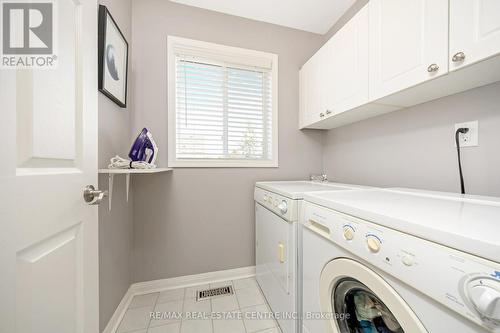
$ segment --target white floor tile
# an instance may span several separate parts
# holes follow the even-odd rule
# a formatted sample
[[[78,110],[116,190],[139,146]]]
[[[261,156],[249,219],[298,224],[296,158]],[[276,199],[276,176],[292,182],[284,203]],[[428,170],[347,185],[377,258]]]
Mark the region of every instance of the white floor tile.
[[[213,320],[214,332],[215,333],[246,333],[245,326],[244,328],[243,320],[239,319],[222,319],[220,320]]]
[[[158,297],[159,293],[150,293],[152,294],[147,294],[134,296],[128,308],[130,309],[135,308],[149,306],[154,306]]]
[[[184,299],[184,304],[183,311],[186,315],[187,317],[187,313],[202,313],[209,314],[211,311],[211,305],[210,300],[199,301],[199,302],[194,299],[195,298]]]
[[[158,298],[157,303],[162,303],[169,302],[177,300],[181,300],[184,299],[185,291],[184,287],[179,289],[167,290],[160,293]]]
[[[257,332],[260,333],[281,333],[281,329],[280,331],[277,327],[269,329],[268,329],[261,331]]]
[[[153,306],[146,306],[148,307],[143,307],[131,309],[127,310],[117,330],[117,333],[129,332],[137,330],[146,329],[150,320],[150,314],[153,309]]]
[[[181,324],[180,322],[176,322],[178,323],[173,323],[165,325],[154,327],[149,328],[147,332],[148,333],[179,333]]]
[[[257,286],[253,286],[248,288],[236,290],[236,295],[241,309],[242,308],[256,305],[265,304],[265,299],[260,290]]]
[[[182,314],[183,300],[175,301],[157,304],[154,311],[160,313],[160,318],[152,318],[150,323],[150,327],[154,327],[168,324],[178,322],[183,318],[178,317]]]
[[[181,333],[211,333],[213,332],[212,325],[212,321],[210,320],[184,320],[181,325]]]
[[[236,296],[234,295],[230,295],[232,296],[224,296],[213,298],[211,299],[212,305],[212,311],[215,312],[228,312],[239,309],[239,307]]]
[[[255,278],[251,277],[253,278],[247,278],[243,279],[233,280],[233,283],[234,287],[236,290],[241,289],[252,287],[256,287],[257,286],[257,282]]]
[[[186,288],[186,292],[185,297],[186,299],[191,298],[196,298],[196,292],[199,291],[203,290],[208,289],[210,288],[209,284],[203,284],[205,285],[200,285]]]
[[[244,321],[246,328],[247,332],[250,333],[257,332],[262,330],[276,327],[275,321],[269,317],[270,311],[266,304],[254,306],[242,309]]]
[[[276,322],[269,316],[270,310],[254,277],[230,281],[224,281],[148,294],[135,296],[132,300],[126,313],[116,333],[281,333]],[[232,285],[236,295],[216,297],[204,301],[196,302],[196,296],[197,291],[213,288],[223,287]],[[236,313],[230,318],[213,319],[209,317],[212,312],[225,314]],[[161,316],[151,319],[151,312]],[[256,315],[260,313],[269,313],[264,317]]]
[[[210,288],[216,288],[228,286],[232,286],[233,284],[231,280],[227,280],[229,281],[224,281],[220,282],[210,283]]]

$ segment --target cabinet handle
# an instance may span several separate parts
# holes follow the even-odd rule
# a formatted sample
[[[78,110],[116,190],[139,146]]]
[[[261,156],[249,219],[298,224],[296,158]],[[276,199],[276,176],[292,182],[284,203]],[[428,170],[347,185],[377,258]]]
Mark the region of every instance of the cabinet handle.
[[[439,70],[439,66],[436,64],[431,64],[428,68],[427,70],[429,73],[436,72]]]
[[[465,56],[464,52],[459,52],[455,54],[454,54],[452,58],[452,61],[455,62],[459,62],[464,61],[466,56]]]
[[[330,110],[326,110],[326,115],[328,115],[332,113],[332,111]]]
[[[321,112],[319,115],[320,117],[324,117],[325,115],[325,114]]]

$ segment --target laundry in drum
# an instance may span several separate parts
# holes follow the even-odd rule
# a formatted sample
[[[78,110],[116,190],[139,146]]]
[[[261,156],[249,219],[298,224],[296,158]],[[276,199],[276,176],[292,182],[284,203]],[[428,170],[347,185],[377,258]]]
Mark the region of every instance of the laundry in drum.
[[[357,321],[354,326],[352,332],[361,333],[403,333],[403,330],[393,315],[383,303],[369,294],[363,291],[357,291],[354,295],[354,311]]]
[[[123,158],[117,155],[110,160],[110,164],[107,166],[111,169],[149,169],[156,168],[155,161],[158,154],[158,147],[151,133],[147,128],[143,128],[133,143],[128,155],[129,159]]]

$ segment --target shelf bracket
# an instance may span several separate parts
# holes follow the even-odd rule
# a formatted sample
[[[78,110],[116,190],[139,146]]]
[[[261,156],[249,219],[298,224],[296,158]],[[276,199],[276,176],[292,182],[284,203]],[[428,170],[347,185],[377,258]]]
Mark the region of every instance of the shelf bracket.
[[[129,173],[127,174],[126,175],[126,202],[130,201],[129,200],[129,196],[130,180],[131,174]]]
[[[126,187],[126,201],[129,202],[130,194],[130,188],[131,174],[153,174],[167,172],[174,170],[171,168],[157,168],[153,169],[98,169],[99,174],[108,174],[108,208],[111,212],[112,204],[112,200],[114,181],[114,175],[125,175]]]
[[[113,186],[114,178],[114,174],[110,174],[112,173],[108,174],[108,205],[109,211],[111,211],[112,203]]]

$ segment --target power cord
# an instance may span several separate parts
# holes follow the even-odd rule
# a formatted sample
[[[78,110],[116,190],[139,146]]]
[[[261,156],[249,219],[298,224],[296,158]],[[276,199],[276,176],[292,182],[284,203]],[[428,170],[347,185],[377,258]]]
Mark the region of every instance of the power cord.
[[[465,134],[469,132],[469,128],[458,128],[455,133],[455,140],[457,149],[458,163],[460,180],[461,190],[461,194],[465,194],[465,188],[462,170],[461,159],[460,144],[459,140],[460,134]]]
[[[132,161],[128,159],[123,158],[117,155],[116,156],[110,159],[110,163],[107,168],[114,169],[149,169],[156,168],[156,165],[148,163],[144,161]]]

